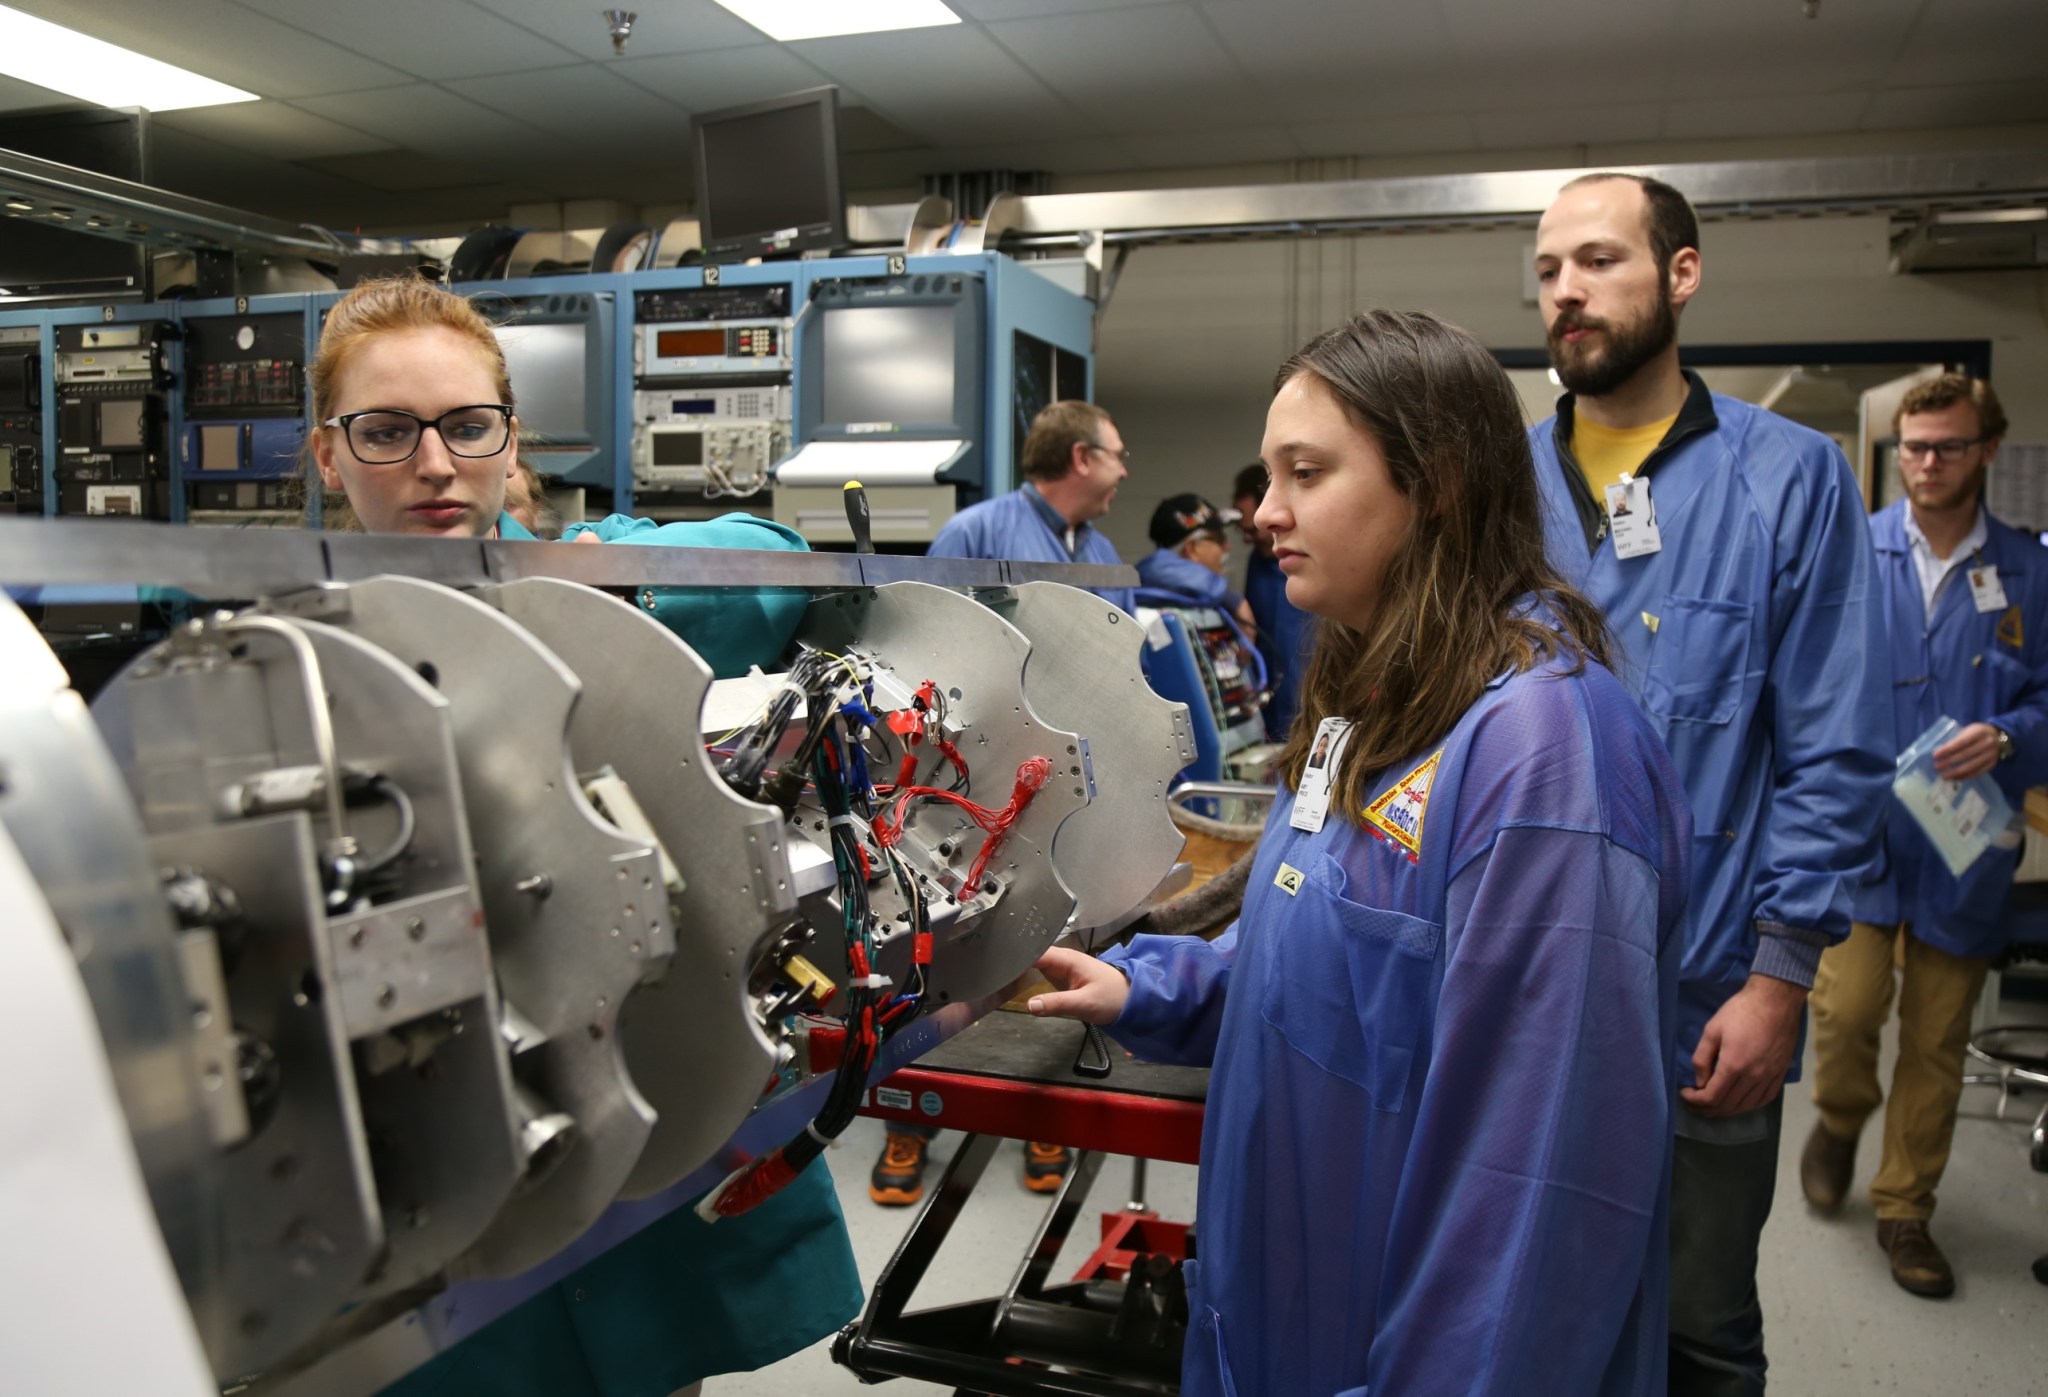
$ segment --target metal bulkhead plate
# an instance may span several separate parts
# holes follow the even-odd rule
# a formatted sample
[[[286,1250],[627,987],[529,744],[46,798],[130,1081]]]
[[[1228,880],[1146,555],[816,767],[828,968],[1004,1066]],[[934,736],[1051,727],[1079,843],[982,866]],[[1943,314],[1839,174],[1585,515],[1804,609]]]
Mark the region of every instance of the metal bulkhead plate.
[[[626,995],[673,954],[674,938],[654,848],[603,821],[582,794],[570,761],[567,734],[582,688],[574,673],[516,622],[472,597],[411,578],[380,577],[308,594],[296,604],[391,651],[448,698],[487,924],[516,1078],[546,1109],[572,1118],[575,1138],[565,1151],[554,1147],[452,1274],[485,1277],[513,1275],[541,1262],[583,1233],[618,1195],[652,1132],[655,1114],[626,1071],[617,1026]]]
[[[986,870],[1001,882],[993,897],[987,889],[963,904],[932,890],[935,953],[928,971],[929,1007],[991,995],[1023,974],[1067,926],[1075,898],[1059,876],[1049,852],[1064,822],[1087,804],[1086,785],[1069,771],[1080,762],[1081,736],[1044,722],[1024,691],[1031,643],[1017,628],[966,595],[929,584],[904,582],[826,597],[811,603],[796,638],[837,654],[858,656],[893,676],[903,691],[933,680],[947,696],[949,720],[961,729],[953,739],[971,770],[970,800],[995,810],[1009,803],[1020,763],[1040,755],[1053,761],[1052,777],[1034,797]],[[963,813],[944,801],[925,801],[912,808],[902,844],[914,867],[929,873],[937,886],[957,890],[985,839]],[[908,936],[893,936],[884,942],[879,968],[902,984]],[[888,913],[900,905],[890,881],[875,882],[870,894],[888,929]],[[844,967],[820,966],[839,978]]]
[[[479,593],[526,628],[579,676],[585,688],[568,730],[571,759],[579,775],[608,765],[625,780],[683,880],[675,924],[677,950],[666,976],[635,991],[621,1018],[621,1035],[632,1080],[658,1114],[652,1135],[624,1189],[625,1197],[642,1197],[674,1184],[713,1156],[744,1122],[775,1066],[775,1052],[748,989],[749,971],[765,944],[797,916],[780,814],[775,808],[743,799],[720,778],[704,750],[698,720],[713,672],[693,650],[651,616],[600,591],[554,579],[529,579]]]
[[[1033,642],[1025,677],[1025,693],[1044,719],[1084,734],[1083,761],[1067,763],[1069,776],[1078,766],[1087,779],[1090,803],[1062,824],[1052,850],[1055,867],[1076,898],[1074,925],[1078,930],[1111,924],[1140,906],[1167,875],[1185,843],[1164,798],[1175,776],[1196,758],[1187,706],[1161,698],[1150,687],[1140,666],[1145,631],[1131,616],[1094,594],[1051,582],[1032,582],[984,599]]]

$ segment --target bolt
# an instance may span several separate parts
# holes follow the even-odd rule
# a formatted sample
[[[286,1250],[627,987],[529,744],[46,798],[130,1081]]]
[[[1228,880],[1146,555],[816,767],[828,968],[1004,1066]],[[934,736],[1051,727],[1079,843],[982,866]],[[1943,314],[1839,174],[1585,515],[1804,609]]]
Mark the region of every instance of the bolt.
[[[394,1004],[397,996],[394,987],[386,985],[381,987],[377,997],[378,1008],[388,1009]]]
[[[350,933],[349,942],[352,948],[359,948],[364,945],[366,938],[366,928],[358,924]]]
[[[423,919],[415,917],[408,920],[407,931],[410,939],[417,942],[423,940],[426,934],[426,927]]]
[[[552,890],[552,881],[550,876],[544,873],[537,873],[519,880],[514,884],[515,891],[541,899],[547,898]]]

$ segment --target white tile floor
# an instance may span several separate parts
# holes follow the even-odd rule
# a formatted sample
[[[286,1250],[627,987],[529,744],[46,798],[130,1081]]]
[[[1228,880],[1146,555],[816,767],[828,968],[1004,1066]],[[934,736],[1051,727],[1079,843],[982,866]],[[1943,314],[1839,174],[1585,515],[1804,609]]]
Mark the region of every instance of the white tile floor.
[[[1761,1278],[1774,1390],[1800,1397],[1858,1397],[1886,1393],[1955,1394],[1990,1397],[2048,1394],[2048,1289],[2032,1280],[2030,1262],[2048,1249],[2048,1176],[2031,1172],[2026,1159],[2027,1128],[2044,1098],[2039,1092],[2016,1098],[2005,1123],[1995,1120],[1996,1092],[1974,1087],[1966,1093],[1934,1232],[1958,1270],[1959,1289],[1950,1301],[1918,1300],[1895,1287],[1876,1244],[1873,1215],[1861,1194],[1833,1221],[1812,1216],[1799,1194],[1796,1159],[1814,1118],[1808,1089],[1800,1085],[1788,1095],[1777,1204],[1764,1238]],[[1004,1288],[1046,1204],[1014,1182],[1021,1168],[1017,1147],[1003,1148],[919,1293],[922,1305],[994,1294]],[[863,1278],[871,1283],[899,1240],[913,1210],[878,1209],[865,1196],[866,1176],[882,1141],[880,1124],[862,1119],[828,1156],[844,1204]],[[831,1363],[825,1343],[766,1370],[708,1381],[705,1397],[826,1397],[869,1390]],[[1186,1221],[1194,1212],[1194,1169],[1154,1164],[1148,1194],[1165,1216]],[[1091,1199],[1091,1212],[1126,1202],[1129,1163],[1107,1162]],[[1076,1231],[1054,1274],[1064,1279],[1092,1248],[1097,1231],[1091,1215]],[[898,1379],[885,1390],[903,1397],[943,1397],[944,1388]],[[1867,1132],[1858,1163],[1859,1191],[1876,1169],[1876,1136]],[[959,1137],[944,1134],[935,1142],[933,1179]],[[1884,1071],[1887,1081],[1892,1047],[1888,1033]]]

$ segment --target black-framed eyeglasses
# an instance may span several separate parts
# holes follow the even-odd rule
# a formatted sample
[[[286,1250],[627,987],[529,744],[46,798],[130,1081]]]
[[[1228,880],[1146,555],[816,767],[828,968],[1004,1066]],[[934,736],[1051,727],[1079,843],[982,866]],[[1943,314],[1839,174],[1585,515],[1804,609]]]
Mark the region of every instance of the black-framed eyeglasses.
[[[1953,438],[1936,441],[1902,440],[1897,448],[1902,459],[1918,461],[1926,459],[1931,453],[1944,462],[1953,463],[1961,460],[1968,449],[1981,444],[1990,438],[1981,437],[1967,439]]]
[[[1113,451],[1099,443],[1089,442],[1089,449],[1102,452],[1116,456],[1127,468],[1131,460],[1131,453],[1128,448]]]
[[[510,436],[511,404],[478,404],[452,408],[431,421],[401,410],[373,410],[342,415],[320,422],[321,427],[341,427],[353,455],[365,465],[395,465],[411,459],[418,449],[425,429],[433,428],[450,454],[462,457],[488,457],[504,450]]]

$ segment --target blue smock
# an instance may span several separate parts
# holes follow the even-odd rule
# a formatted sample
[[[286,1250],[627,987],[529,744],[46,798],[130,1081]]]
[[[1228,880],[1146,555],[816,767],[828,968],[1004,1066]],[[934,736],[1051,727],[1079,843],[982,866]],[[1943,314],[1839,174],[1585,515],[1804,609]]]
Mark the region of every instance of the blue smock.
[[[1902,751],[1944,715],[1963,725],[1984,721],[2005,730],[2013,739],[2014,757],[1994,767],[1991,774],[2016,811],[2023,809],[2026,788],[2048,782],[2048,552],[2031,536],[1986,515],[1987,537],[1977,560],[1995,566],[2008,606],[1980,614],[1965,576],[1956,576],[1946,585],[1929,619],[1905,525],[1903,500],[1874,515],[1869,523],[1882,571],[1890,644],[1894,749]],[[1957,880],[1910,815],[1894,800],[1886,800],[1885,858],[1855,897],[1856,919],[1880,925],[1910,922],[1913,936],[1960,957],[1994,956],[2008,941],[2003,909],[2022,850],[1989,848]]]
[[[1214,607],[1233,614],[1245,599],[1232,589],[1225,576],[1172,550],[1160,548],[1140,559],[1136,566],[1141,586],[1153,590],[1176,593],[1193,599],[1196,603]]]
[[[679,1207],[385,1390],[386,1397],[663,1397],[706,1376],[754,1369],[783,1359],[842,1327],[858,1313],[864,1299],[843,1215],[828,1169],[821,1158],[772,1199],[741,1217],[706,1225],[689,1206]],[[775,662],[796,623],[778,590],[657,593],[650,610],[708,659],[716,651],[727,666]],[[803,539],[778,525],[736,513],[708,523],[656,524],[614,515],[594,525],[573,525],[566,537],[589,531],[610,542],[805,550]],[[507,513],[499,522],[500,538],[529,541],[534,537]],[[729,620],[720,600],[731,602],[739,619]]]
[[[1070,552],[1065,540],[1066,523],[1028,482],[1014,491],[960,511],[943,526],[926,551],[928,556],[985,559],[1001,559],[1059,564],[1076,563],[1118,566],[1123,563],[1112,543],[1088,522],[1074,527],[1075,545]],[[1133,589],[1124,588],[1087,588],[1127,612],[1135,612]]]
[[[1255,550],[1248,561],[1244,595],[1251,605],[1258,632],[1256,644],[1265,662],[1271,690],[1265,716],[1269,738],[1285,742],[1299,703],[1299,687],[1311,657],[1313,626],[1311,615],[1294,606],[1286,597],[1286,578],[1274,558]]]
[[[1240,920],[1215,940],[1144,935],[1104,957],[1131,977],[1130,1000],[1109,1033],[1147,1059],[1212,1065],[1198,1181],[1199,1261],[1187,1266],[1191,1319],[1180,1390],[1189,1397],[1480,1394],[1659,1397],[1665,1390],[1672,1092],[1668,1073],[1689,831],[1682,789],[1652,730],[1612,676],[1595,665],[1571,676],[1557,663],[1495,681],[1442,741],[1374,778],[1372,808],[1428,782],[1426,798],[1379,818],[1412,836],[1416,854],[1351,811],[1334,809],[1318,834],[1291,828],[1292,796],[1276,805],[1258,848]]]
[[[1691,1060],[1707,1022],[1754,971],[1809,987],[1822,949],[1847,937],[1855,893],[1873,859],[1893,766],[1882,598],[1861,496],[1839,451],[1827,437],[1741,401],[1712,394],[1689,373],[1690,397],[1670,432],[1637,473],[1649,480],[1662,551],[1625,560],[1616,557],[1604,516],[1568,446],[1572,399],[1561,400],[1559,416],[1530,430],[1550,558],[1565,578],[1606,612],[1618,649],[1616,672],[1662,737],[1688,793],[1695,835],[1674,1070],[1686,1086],[1695,1080]]]

